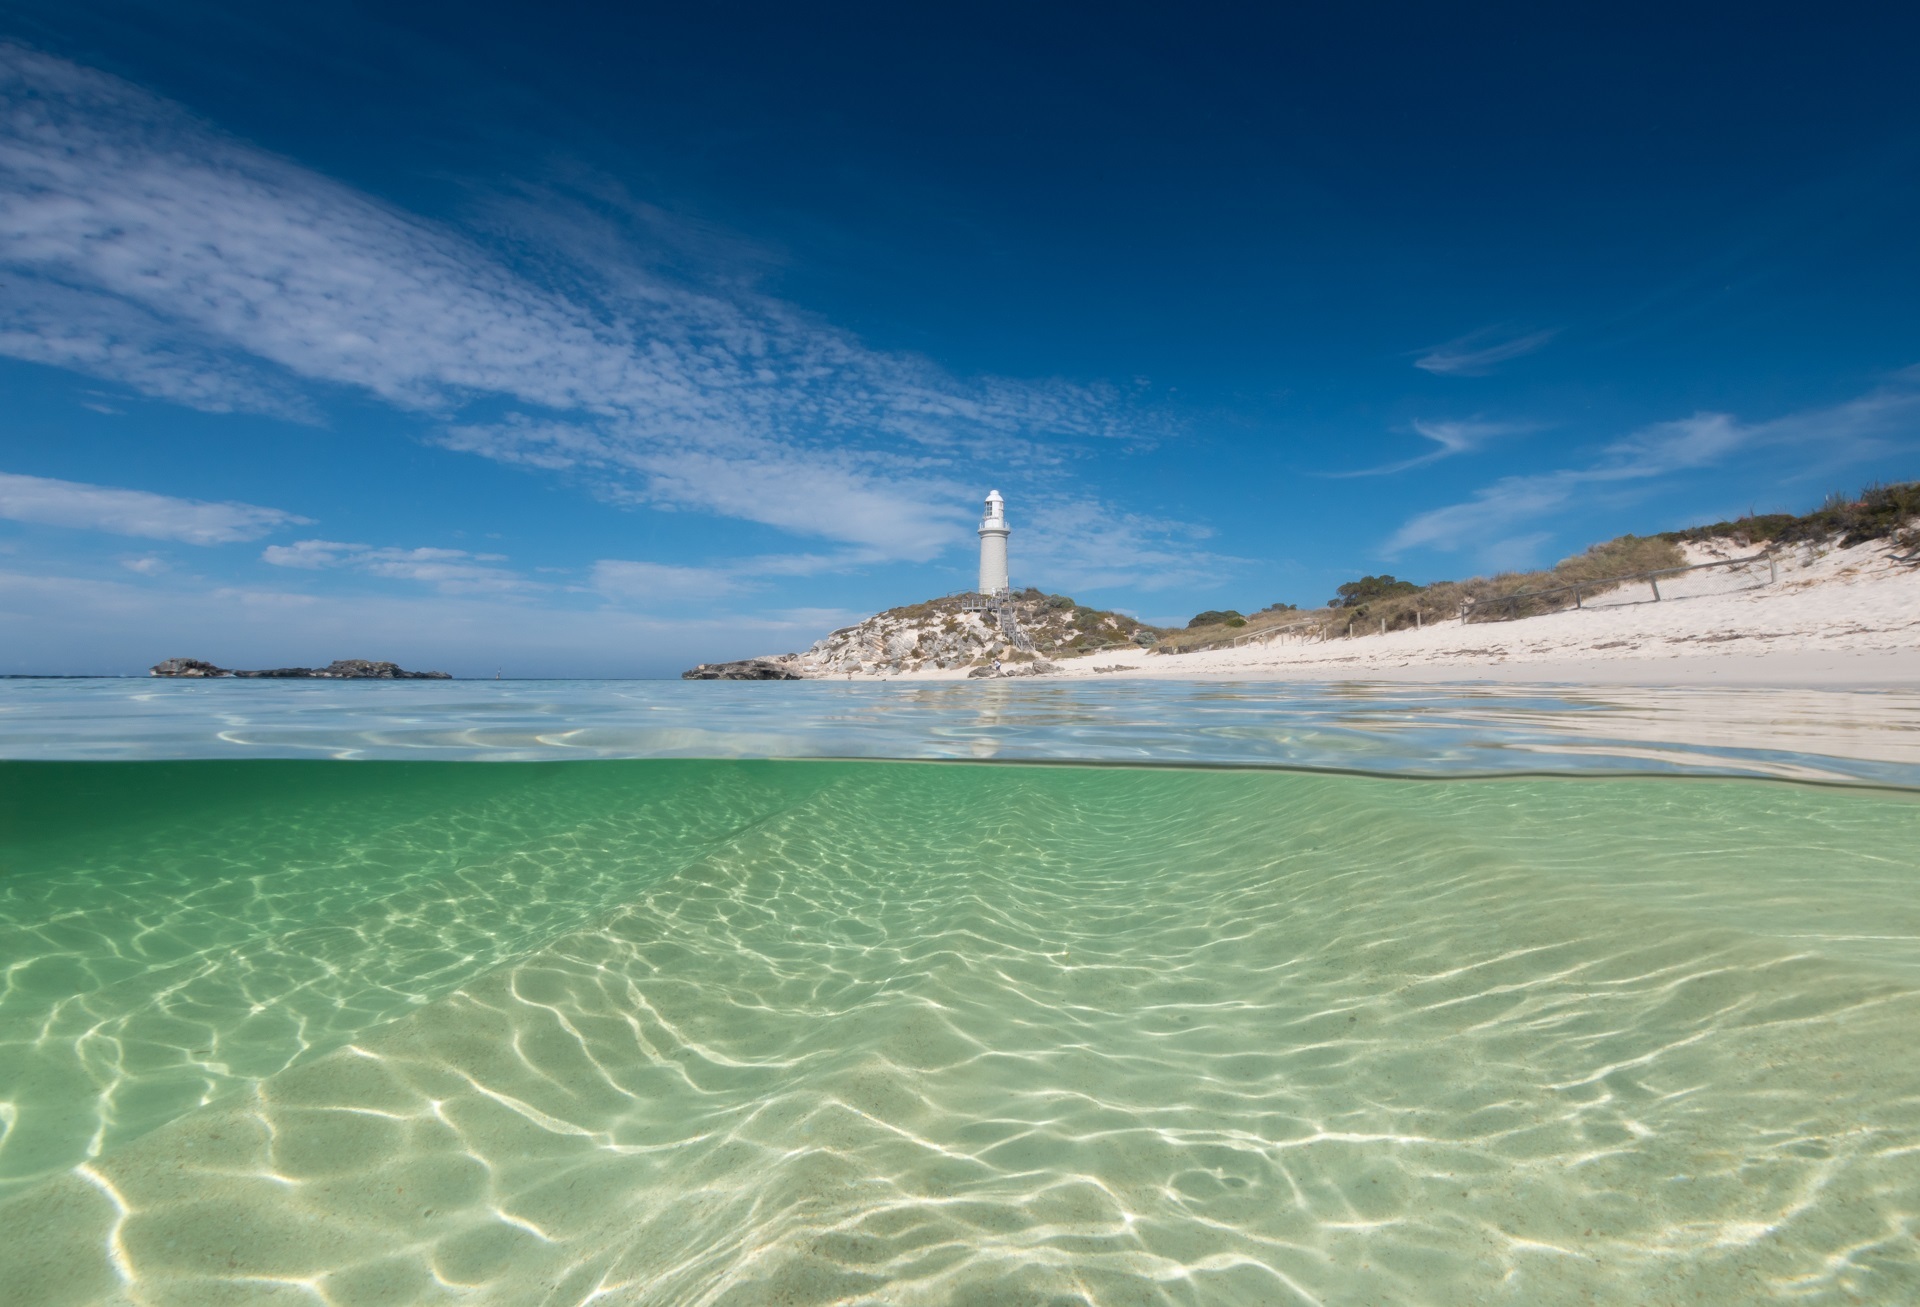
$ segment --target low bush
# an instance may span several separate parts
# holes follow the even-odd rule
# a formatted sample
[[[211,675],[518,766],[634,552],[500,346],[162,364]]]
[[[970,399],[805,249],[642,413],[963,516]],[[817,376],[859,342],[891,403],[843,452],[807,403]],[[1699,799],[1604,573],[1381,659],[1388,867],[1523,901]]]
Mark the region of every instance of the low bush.
[[[1188,629],[1217,625],[1246,624],[1243,615],[1235,610],[1208,610],[1195,615],[1186,625]]]
[[[1730,538],[1749,545],[1816,543],[1837,537],[1844,548],[1875,540],[1896,537],[1920,516],[1920,481],[1888,484],[1871,484],[1852,497],[1840,493],[1830,494],[1820,507],[1805,515],[1777,514],[1754,515],[1663,534],[1661,538],[1675,542]]]
[[[1342,584],[1336,590],[1337,597],[1328,603],[1328,608],[1355,608],[1374,600],[1415,593],[1423,588],[1413,582],[1399,580],[1388,573],[1378,576],[1365,576],[1359,580]]]

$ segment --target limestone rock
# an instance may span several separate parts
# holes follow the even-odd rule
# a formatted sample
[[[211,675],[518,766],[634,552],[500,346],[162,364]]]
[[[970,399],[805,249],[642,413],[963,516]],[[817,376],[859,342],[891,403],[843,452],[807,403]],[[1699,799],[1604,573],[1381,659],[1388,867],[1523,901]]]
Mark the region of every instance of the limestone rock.
[[[1056,657],[1070,657],[1131,643],[1149,630],[1129,616],[1081,607],[1066,597],[1028,590],[1008,598],[1008,615],[1021,634],[1017,640],[1001,627],[998,614],[978,610],[978,596],[960,593],[888,610],[834,632],[801,653],[742,660],[744,664],[774,662],[791,668],[792,676],[754,676],[749,679],[882,678],[918,671],[975,668],[1000,658],[1006,675],[1039,675],[1053,667],[1013,661],[1027,650]],[[697,669],[683,675],[688,679],[744,679]],[[709,664],[702,667],[732,667],[736,664]],[[992,675],[972,670],[970,676]]]
[[[153,666],[149,674],[156,677],[201,678],[232,676],[232,672],[201,660],[188,658],[169,658]]]
[[[968,674],[970,678],[1000,679],[1004,678],[1027,677],[1049,674],[1057,670],[1057,665],[1046,659],[1035,659],[1030,662],[1003,664],[1000,669],[996,670],[990,666],[972,669]]]
[[[697,680],[791,680],[807,679],[793,666],[793,655],[782,655],[775,657],[762,657],[711,664],[702,664],[682,673],[682,679]]]
[[[158,677],[224,677],[280,679],[452,679],[449,673],[436,671],[420,672],[407,671],[390,662],[378,662],[358,659],[336,660],[325,668],[285,668],[258,670],[227,670],[197,659],[174,658],[165,660],[150,669],[150,675]]]
[[[452,679],[449,673],[435,671],[425,672],[407,671],[390,662],[381,662],[358,659],[332,661],[326,668],[286,668],[233,672],[236,677],[277,679],[286,678],[339,679]]]

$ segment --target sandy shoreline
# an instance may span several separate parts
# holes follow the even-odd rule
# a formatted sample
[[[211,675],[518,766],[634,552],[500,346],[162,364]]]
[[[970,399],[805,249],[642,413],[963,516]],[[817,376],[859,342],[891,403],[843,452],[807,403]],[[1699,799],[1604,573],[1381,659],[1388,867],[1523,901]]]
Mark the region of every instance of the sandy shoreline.
[[[1643,685],[1920,686],[1920,566],[1881,541],[1851,548],[1802,548],[1783,551],[1772,574],[1766,565],[1691,573],[1662,582],[1659,601],[1642,582],[1577,609],[1507,622],[1446,622],[1424,628],[1306,644],[1282,640],[1175,655],[1120,648],[1059,662],[1053,677],[1263,681],[1339,680]],[[880,679],[912,681],[964,679],[964,669],[892,673]],[[1728,548],[1693,548],[1692,562],[1748,554]]]

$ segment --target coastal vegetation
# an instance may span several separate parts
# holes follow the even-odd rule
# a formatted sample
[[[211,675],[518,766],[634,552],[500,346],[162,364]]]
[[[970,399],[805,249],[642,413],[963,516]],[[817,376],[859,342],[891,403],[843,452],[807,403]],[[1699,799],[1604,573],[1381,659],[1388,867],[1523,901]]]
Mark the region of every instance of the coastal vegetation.
[[[1526,595],[1495,610],[1502,616],[1529,616],[1574,606],[1574,585],[1590,598],[1604,582],[1687,565],[1682,545],[1724,542],[1759,552],[1790,545],[1837,543],[1844,548],[1874,540],[1891,540],[1896,546],[1920,554],[1920,482],[1869,485],[1856,494],[1835,493],[1806,514],[1763,514],[1644,536],[1625,535],[1594,545],[1547,568],[1420,584],[1386,575],[1360,577],[1337,587],[1335,596],[1324,608],[1303,611],[1276,604],[1237,624],[1224,620],[1227,609],[1199,614],[1184,631],[1170,633],[1156,645],[1161,651],[1176,652],[1284,630],[1310,638],[1400,630],[1450,618],[1487,601]]]
[[[1414,582],[1396,579],[1390,573],[1377,576],[1365,576],[1357,581],[1345,583],[1337,587],[1335,598],[1328,603],[1329,608],[1358,608],[1371,601],[1418,592],[1423,588]]]
[[[1892,539],[1910,549],[1920,548],[1920,528],[1914,525],[1920,517],[1920,481],[1888,484],[1874,483],[1852,496],[1837,492],[1829,496],[1817,509],[1803,515],[1777,514],[1754,515],[1662,534],[1664,539],[1691,543],[1722,537],[1753,545],[1815,543],[1837,538],[1844,548],[1879,539]]]

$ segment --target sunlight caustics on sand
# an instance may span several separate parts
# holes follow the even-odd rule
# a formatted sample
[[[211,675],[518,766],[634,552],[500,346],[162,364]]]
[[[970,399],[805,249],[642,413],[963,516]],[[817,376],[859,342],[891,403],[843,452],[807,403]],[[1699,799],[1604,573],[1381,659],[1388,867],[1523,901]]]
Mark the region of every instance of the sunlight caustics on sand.
[[[1049,766],[660,760],[556,765],[288,762],[4,765],[10,835],[0,914],[6,953],[0,1282],[33,1303],[1193,1303],[1890,1302],[1920,1299],[1920,872],[1913,793],[1700,777],[1421,779],[1300,773]]]

